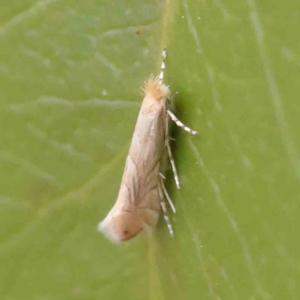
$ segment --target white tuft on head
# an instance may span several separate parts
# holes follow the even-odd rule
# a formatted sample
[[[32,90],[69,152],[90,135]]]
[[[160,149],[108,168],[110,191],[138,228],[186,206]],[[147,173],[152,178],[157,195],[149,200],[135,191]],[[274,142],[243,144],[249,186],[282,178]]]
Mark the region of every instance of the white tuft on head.
[[[151,76],[145,83],[145,84],[142,90],[143,90],[144,94],[152,97],[157,100],[161,100],[162,98],[167,99],[170,97],[170,92],[169,87],[162,83],[159,77],[154,78]]]

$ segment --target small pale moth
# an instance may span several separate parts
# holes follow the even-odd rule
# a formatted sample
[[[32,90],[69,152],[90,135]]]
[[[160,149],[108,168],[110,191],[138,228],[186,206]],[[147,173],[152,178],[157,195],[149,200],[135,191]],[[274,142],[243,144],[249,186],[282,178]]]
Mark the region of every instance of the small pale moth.
[[[174,213],[175,208],[168,194],[163,181],[165,177],[161,174],[162,162],[165,153],[168,153],[177,188],[180,188],[179,178],[176,169],[169,142],[169,123],[170,119],[185,130],[192,134],[198,133],[184,125],[168,108],[170,104],[170,89],[163,82],[165,66],[166,50],[164,50],[160,74],[157,78],[150,77],[143,88],[144,93],[144,97],[138,117],[127,159],[117,200],[115,204],[103,221],[98,226],[98,230],[104,233],[111,241],[116,242],[125,241],[130,239],[139,233],[144,230],[152,229],[157,223],[160,210],[162,208],[167,225],[171,235],[174,235],[173,228],[169,218],[165,198],[167,199]]]

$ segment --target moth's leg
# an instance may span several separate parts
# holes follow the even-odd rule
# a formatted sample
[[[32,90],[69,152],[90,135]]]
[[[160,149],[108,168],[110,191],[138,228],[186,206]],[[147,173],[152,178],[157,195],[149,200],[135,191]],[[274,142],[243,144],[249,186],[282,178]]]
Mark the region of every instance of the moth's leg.
[[[173,157],[169,141],[170,141],[169,132],[169,123],[168,116],[166,113],[165,122],[165,143],[168,153],[169,158],[170,160],[171,166],[173,173],[175,181],[178,190],[179,188],[180,190],[180,183],[179,178],[176,167],[174,158]],[[167,109],[166,111],[168,111]]]
[[[162,201],[161,203],[162,211],[163,209],[164,218],[167,224],[168,229],[171,236],[174,237],[174,232],[172,224],[170,219],[168,213],[166,206],[166,202],[164,201]]]
[[[174,237],[174,232],[173,228],[168,212],[166,205],[165,199],[163,193],[161,182],[162,178],[160,181],[159,179],[159,193],[161,201],[160,200],[160,205],[161,205],[164,217],[164,219],[166,222],[169,232],[172,237]]]
[[[168,115],[170,116],[172,120],[176,123],[176,125],[182,128],[186,131],[190,133],[191,134],[196,135],[197,133],[197,131],[193,130],[182,123],[170,110],[167,110]]]
[[[166,178],[160,171],[159,173],[160,177],[162,177],[163,179],[167,179]]]
[[[178,189],[180,189],[180,183],[179,178],[176,167],[175,163],[170,146],[169,141],[167,141],[166,145],[168,153],[169,158],[170,160],[171,166],[173,173],[175,181],[177,188]]]
[[[163,193],[165,197],[168,201],[171,208],[174,214],[175,212],[176,214],[176,209],[174,204],[168,193],[163,180],[165,179],[164,175],[160,173],[161,179],[160,177],[161,182],[161,186]]]

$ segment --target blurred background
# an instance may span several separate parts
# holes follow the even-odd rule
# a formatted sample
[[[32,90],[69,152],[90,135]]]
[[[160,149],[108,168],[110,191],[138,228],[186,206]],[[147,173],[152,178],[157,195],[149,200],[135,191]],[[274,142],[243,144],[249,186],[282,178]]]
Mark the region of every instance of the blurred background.
[[[278,2],[250,0],[240,1],[167,0],[72,1],[46,0],[0,0],[0,300],[135,299],[250,299],[299,299],[300,288],[299,201],[300,157],[299,115],[300,43],[300,5],[299,1]],[[166,224],[161,220],[152,239],[142,235],[132,241],[117,246],[112,244],[96,231],[97,223],[104,218],[116,199],[127,153],[142,98],[140,87],[151,73],[158,75],[162,48],[168,47],[166,82],[170,86],[176,106],[176,115],[186,124],[200,133],[196,138],[174,127],[172,134],[176,139],[172,145],[183,189],[177,191],[171,173],[167,181],[168,190],[177,208],[177,214],[172,217],[176,238],[170,238]]]

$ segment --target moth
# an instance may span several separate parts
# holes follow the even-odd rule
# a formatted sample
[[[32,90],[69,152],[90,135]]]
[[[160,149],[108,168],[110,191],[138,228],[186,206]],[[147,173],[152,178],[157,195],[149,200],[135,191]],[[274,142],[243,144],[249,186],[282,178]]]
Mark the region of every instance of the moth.
[[[163,181],[164,177],[161,173],[162,164],[165,153],[168,153],[174,175],[177,188],[180,188],[179,178],[176,169],[170,146],[169,129],[169,123],[171,118],[176,124],[192,134],[196,134],[197,132],[184,125],[168,108],[170,104],[170,91],[168,86],[163,83],[165,66],[166,50],[164,49],[160,74],[156,78],[150,77],[143,87],[144,97],[135,127],[129,151],[127,158],[119,192],[116,202],[103,221],[99,223],[98,228],[107,238],[114,242],[119,242],[129,240],[144,230],[151,230],[157,223],[159,216],[160,209],[162,208],[171,236],[175,235],[169,218],[165,198],[167,199],[174,213],[175,208],[168,194]]]

